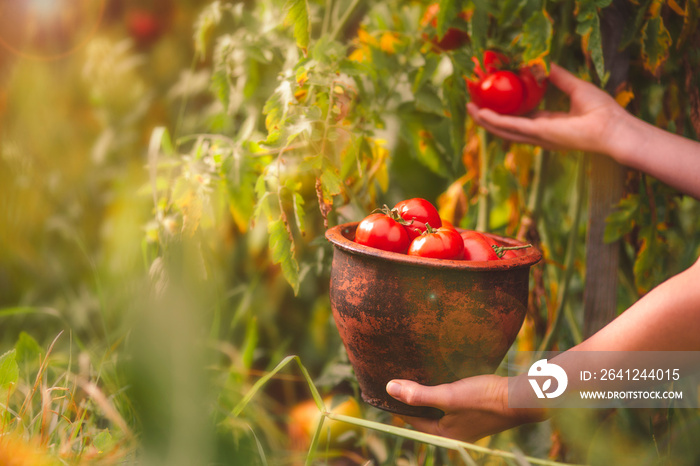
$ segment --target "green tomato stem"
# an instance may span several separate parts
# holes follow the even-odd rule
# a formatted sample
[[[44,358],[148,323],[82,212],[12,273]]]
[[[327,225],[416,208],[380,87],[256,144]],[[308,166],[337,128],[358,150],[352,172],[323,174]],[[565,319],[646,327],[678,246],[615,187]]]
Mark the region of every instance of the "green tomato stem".
[[[532,247],[532,244],[526,244],[528,245],[512,246],[500,246],[492,245],[493,250],[494,250],[499,258],[502,258],[506,251],[524,249]]]

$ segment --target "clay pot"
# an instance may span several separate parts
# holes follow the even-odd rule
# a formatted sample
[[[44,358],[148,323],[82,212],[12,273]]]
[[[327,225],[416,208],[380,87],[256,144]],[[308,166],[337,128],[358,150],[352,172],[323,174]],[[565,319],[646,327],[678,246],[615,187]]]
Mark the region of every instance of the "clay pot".
[[[362,398],[369,404],[388,411],[404,415],[437,418],[444,413],[434,408],[409,406],[394,399],[386,393],[386,383],[392,379],[410,379],[425,385],[435,385],[452,382],[470,376],[494,372],[517,336],[526,314],[528,298],[529,269],[543,257],[537,249],[530,248],[517,257],[505,260],[484,262],[442,260],[417,257],[379,250],[353,242],[357,222],[329,228],[325,236],[334,246],[330,290],[330,300],[335,321],[362,392]],[[511,239],[490,235],[502,243],[513,246],[523,244]]]

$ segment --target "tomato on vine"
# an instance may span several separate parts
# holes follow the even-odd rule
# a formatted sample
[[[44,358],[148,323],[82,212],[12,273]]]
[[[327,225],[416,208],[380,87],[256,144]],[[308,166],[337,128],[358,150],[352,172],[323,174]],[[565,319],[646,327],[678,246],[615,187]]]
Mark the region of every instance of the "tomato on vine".
[[[521,105],[517,112],[518,115],[525,115],[535,109],[543,98],[548,85],[548,80],[544,79],[538,80],[533,73],[531,68],[527,67],[524,67],[519,69],[518,75],[524,87],[524,97]]]
[[[402,253],[406,252],[411,242],[407,232],[403,225],[384,213],[373,213],[366,217],[358,224],[355,235],[355,242],[367,246],[387,251]]]
[[[498,113],[508,115],[517,113],[524,101],[524,89],[522,83],[516,74],[510,71],[497,71],[476,83],[470,83],[468,87],[472,96],[472,101],[481,108],[488,108]]]
[[[506,55],[496,51],[488,50],[483,53],[482,63],[475,57],[471,58],[474,62],[474,77],[465,79],[471,99],[477,106],[490,109],[500,114],[513,115],[523,115],[535,109],[543,97],[547,87],[547,79],[537,79],[531,68],[526,66],[514,66]]]
[[[431,36],[427,33],[423,33],[423,39],[432,43],[436,52],[454,50],[470,42],[469,34],[465,31],[452,27],[447,30],[444,35],[439,39],[436,33]],[[421,20],[420,25],[424,28],[430,27],[437,29],[437,18],[440,7],[438,3],[433,3],[427,7]],[[469,11],[462,11],[458,15],[467,22],[470,17]]]
[[[408,251],[408,255],[423,257],[452,260],[461,260],[464,256],[464,245],[461,236],[456,230],[444,227],[434,229],[428,225],[426,232],[415,239],[411,243]]]

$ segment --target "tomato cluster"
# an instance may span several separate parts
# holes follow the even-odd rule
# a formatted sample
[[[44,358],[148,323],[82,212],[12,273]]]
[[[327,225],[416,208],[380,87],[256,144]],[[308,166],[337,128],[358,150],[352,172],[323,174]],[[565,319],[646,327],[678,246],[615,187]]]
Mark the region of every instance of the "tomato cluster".
[[[481,64],[476,56],[472,58],[475,64],[474,77],[465,79],[471,99],[477,106],[490,109],[500,114],[513,115],[524,115],[535,109],[542,99],[547,88],[548,80],[536,78],[532,67],[522,66],[513,66],[510,59],[502,53],[487,49],[484,53]]]
[[[488,261],[512,258],[517,256],[517,250],[530,245],[510,248],[498,243],[488,236],[473,230],[458,230],[446,220],[441,219],[437,210],[428,200],[417,198],[400,201],[393,209],[386,207],[381,211],[370,214],[358,224],[355,235],[355,242],[382,250],[422,257],[453,260]]]

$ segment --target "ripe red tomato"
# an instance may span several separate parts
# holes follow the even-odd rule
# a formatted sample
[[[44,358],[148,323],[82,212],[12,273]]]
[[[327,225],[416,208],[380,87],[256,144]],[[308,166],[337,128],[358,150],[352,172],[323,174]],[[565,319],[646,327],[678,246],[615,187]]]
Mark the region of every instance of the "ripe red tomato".
[[[372,213],[360,222],[356,230],[355,237],[355,242],[367,246],[373,247],[378,249],[400,253],[405,253],[410,245],[410,240],[407,232],[403,225],[390,217],[382,213]]]
[[[522,83],[516,74],[510,71],[497,71],[476,83],[469,83],[468,86],[473,102],[480,107],[484,108],[488,108],[500,114],[515,114],[520,108],[523,103],[524,97],[524,91]]]
[[[529,113],[536,108],[544,96],[548,83],[548,79],[537,80],[529,67],[524,67],[519,69],[519,77],[524,87],[524,98],[517,114],[522,115]]]
[[[436,52],[454,50],[468,43],[471,40],[467,32],[457,28],[448,28],[443,37],[439,39],[436,34],[430,35],[423,32],[423,39],[432,43]],[[429,26],[436,30],[437,26],[437,17],[439,10],[439,3],[433,3],[427,7],[422,18],[420,24],[424,29]],[[462,11],[458,15],[467,22],[469,18],[468,12]]]
[[[483,79],[489,75],[507,66],[510,62],[507,56],[497,51],[491,50],[485,50],[482,58],[483,66],[476,57],[471,57],[475,65],[474,72],[479,79]]]
[[[438,211],[432,203],[424,199],[418,198],[412,198],[397,203],[393,210],[397,211],[399,216],[407,223],[403,224],[412,240],[426,231],[426,224],[428,224],[434,229],[438,228],[442,226],[442,221]]]
[[[456,231],[456,229],[452,223],[444,219],[441,219],[443,229],[444,228],[446,228],[451,229]]]
[[[429,228],[426,233],[418,237],[411,242],[408,252],[408,255],[441,259],[456,260],[461,260],[464,256],[464,244],[460,235],[456,230],[443,227],[436,229]]]
[[[474,261],[483,261],[500,260],[500,259],[485,236],[478,232],[473,230],[465,230],[460,233],[460,236],[463,241],[464,249],[464,259]]]
[[[161,32],[161,27],[160,20],[153,11],[143,9],[132,9],[127,15],[127,23],[130,34],[136,42],[142,45],[146,45],[157,39]]]
[[[547,79],[537,80],[530,67],[519,67],[511,65],[510,60],[506,56],[499,52],[488,50],[483,55],[482,63],[475,57],[471,58],[475,62],[474,77],[465,79],[471,99],[477,106],[490,109],[502,114],[524,115],[535,109],[543,97],[547,87]]]

